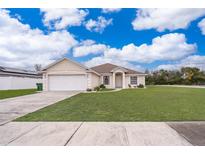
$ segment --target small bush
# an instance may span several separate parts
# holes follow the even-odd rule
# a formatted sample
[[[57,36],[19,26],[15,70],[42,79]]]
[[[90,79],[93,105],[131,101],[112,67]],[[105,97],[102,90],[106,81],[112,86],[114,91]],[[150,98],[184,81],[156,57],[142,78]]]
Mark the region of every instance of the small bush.
[[[131,86],[132,85],[128,84],[128,87],[131,88]]]
[[[136,87],[140,88],[144,88],[144,85],[142,84],[140,84]]]
[[[93,90],[89,88],[88,88],[85,90],[89,92]]]
[[[104,84],[101,84],[99,87],[103,89],[106,88]]]
[[[100,87],[98,86],[94,88],[94,91],[99,91],[100,89]]]

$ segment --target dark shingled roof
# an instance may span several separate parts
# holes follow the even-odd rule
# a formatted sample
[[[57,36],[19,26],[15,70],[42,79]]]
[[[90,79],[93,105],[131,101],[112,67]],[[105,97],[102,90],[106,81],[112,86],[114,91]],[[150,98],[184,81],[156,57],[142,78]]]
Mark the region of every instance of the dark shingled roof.
[[[5,76],[15,76],[30,77],[34,77],[38,78],[42,76],[37,73],[38,72],[26,70],[14,68],[0,66],[0,75]]]
[[[120,67],[127,70],[127,72],[125,73],[130,74],[144,74],[144,73],[133,70],[123,67],[108,63],[100,65],[90,68],[93,70],[99,73],[109,73],[114,69]]]

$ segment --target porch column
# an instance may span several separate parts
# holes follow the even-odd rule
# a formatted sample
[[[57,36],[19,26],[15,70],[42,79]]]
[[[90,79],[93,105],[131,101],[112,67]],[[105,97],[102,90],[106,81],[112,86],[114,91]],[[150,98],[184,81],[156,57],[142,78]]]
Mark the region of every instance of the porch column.
[[[125,83],[125,73],[123,71],[122,78],[123,78],[122,81],[123,79],[122,84],[123,84],[122,87],[125,88],[126,88]]]
[[[115,90],[115,73],[113,71],[112,80],[112,86]]]

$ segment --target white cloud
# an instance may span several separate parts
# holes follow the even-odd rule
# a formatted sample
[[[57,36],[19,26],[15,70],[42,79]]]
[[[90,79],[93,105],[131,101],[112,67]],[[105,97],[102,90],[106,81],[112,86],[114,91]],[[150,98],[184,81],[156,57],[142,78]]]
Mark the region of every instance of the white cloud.
[[[118,12],[122,9],[120,8],[103,8],[102,11],[102,13],[111,13]]]
[[[106,27],[112,24],[112,19],[105,19],[104,17],[100,16],[96,19],[98,20],[94,20],[92,19],[88,20],[85,24],[86,29],[90,31],[102,33]]]
[[[88,40],[84,40],[79,43],[79,45],[83,46],[81,45],[88,45],[86,46],[91,45],[92,45],[96,43],[94,40],[86,39]]]
[[[136,65],[129,62],[120,60],[118,59],[114,59],[102,57],[95,57],[90,60],[84,63],[87,67],[91,67],[99,65],[106,63],[110,63],[120,66],[128,68],[135,70],[136,70],[144,72],[144,68],[139,65]]]
[[[152,40],[152,44],[148,45],[149,44],[143,44],[139,46],[137,46],[133,44],[132,43],[122,47],[122,49],[118,49],[112,48],[110,50],[106,50],[104,54],[105,57],[110,58],[116,58],[128,61],[131,61],[141,63],[150,63],[155,61],[172,60],[178,60],[183,58],[195,52],[196,52],[196,48],[197,48],[195,44],[190,44],[186,43],[186,38],[184,34],[174,33],[170,33],[172,34],[167,34],[160,37],[157,37]]]
[[[203,19],[198,23],[198,27],[199,27],[203,35],[205,35],[205,18]]]
[[[96,55],[104,52],[107,48],[107,46],[103,44],[95,44],[95,42],[91,40],[87,40],[83,42],[78,46],[73,49],[73,56],[75,57],[79,57],[86,56],[90,54],[92,54]]]
[[[132,62],[137,63],[150,63],[156,61],[166,61],[164,60],[174,61],[179,60],[188,56],[195,52],[196,52],[196,45],[194,44],[188,44],[186,43],[186,39],[184,34],[172,33],[171,34],[167,34],[160,37],[157,37],[152,40],[152,44],[148,45],[149,44],[143,44],[139,46],[137,46],[133,44],[132,43],[124,46],[120,49],[115,48],[111,48],[107,46],[103,52],[104,54],[98,57],[95,57],[84,63],[88,66],[93,66],[99,64],[101,64],[107,62],[114,63],[119,65],[120,64],[124,66],[140,69],[139,65],[131,65]],[[88,51],[85,52],[88,53]]]
[[[134,29],[137,30],[151,29],[155,29],[160,32],[166,30],[166,29],[171,31],[173,30],[180,29],[184,29],[188,27],[190,23],[196,19],[205,15],[205,9],[189,8],[173,8],[175,9],[171,8],[160,8],[156,9],[141,9],[137,10],[137,14],[136,17],[132,23]]]
[[[205,56],[195,55],[191,55],[193,56],[189,56],[185,58],[174,64],[169,64],[159,65],[157,68],[157,70],[161,69],[174,70],[179,69],[183,67],[196,67],[200,69],[205,70]]]
[[[47,27],[51,28],[55,27],[54,28],[58,30],[61,29],[63,29],[67,27],[74,26],[80,26],[84,20],[87,15],[88,15],[88,11],[87,11],[80,9],[66,9],[68,8],[60,9],[53,9],[47,8],[45,9],[41,9],[41,13],[42,11],[44,16],[43,18],[43,22]]]
[[[59,58],[66,54],[70,49],[78,43],[74,38],[69,32],[65,31],[52,32],[48,34],[44,34],[41,30],[37,29],[32,29],[29,25],[21,23],[18,19],[10,17],[8,10],[2,9],[0,11],[0,49],[0,65],[14,67],[31,68],[36,63],[45,65],[53,61],[54,59]]]

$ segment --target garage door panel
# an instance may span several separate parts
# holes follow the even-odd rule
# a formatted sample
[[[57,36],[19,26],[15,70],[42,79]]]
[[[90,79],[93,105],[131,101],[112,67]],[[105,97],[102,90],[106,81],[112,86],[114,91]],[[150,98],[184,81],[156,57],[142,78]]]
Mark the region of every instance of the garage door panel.
[[[76,90],[86,90],[87,86],[87,80],[85,75],[50,75],[49,78],[49,90],[52,91],[59,91]]]

